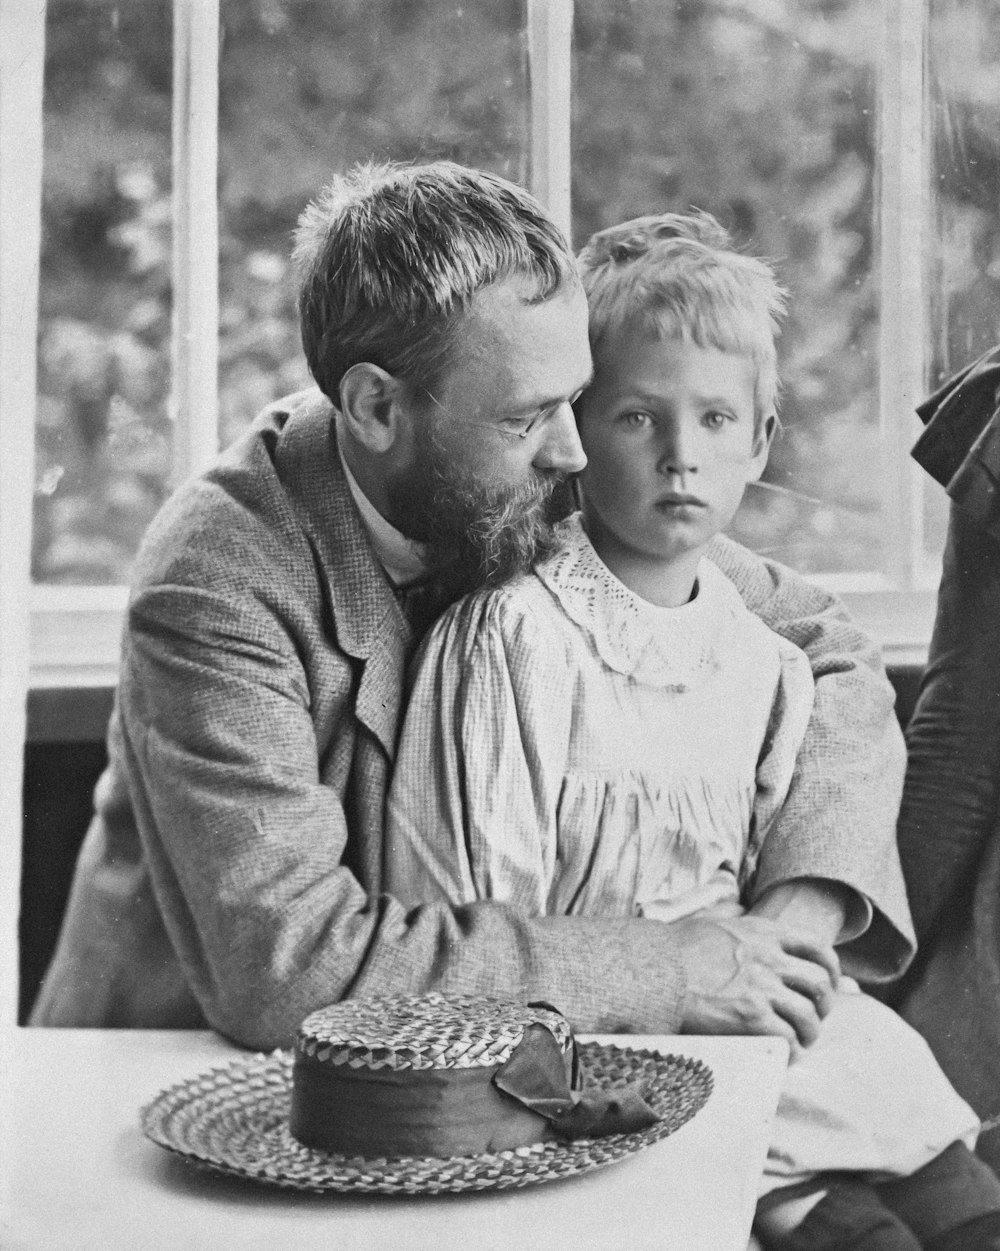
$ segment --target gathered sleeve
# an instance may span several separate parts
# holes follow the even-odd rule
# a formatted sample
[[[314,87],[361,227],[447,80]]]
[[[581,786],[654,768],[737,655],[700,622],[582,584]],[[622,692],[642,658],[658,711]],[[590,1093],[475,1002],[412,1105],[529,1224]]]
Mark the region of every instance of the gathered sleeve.
[[[714,540],[707,554],[736,586],[748,608],[768,626],[807,655],[815,684],[812,708],[786,796],[762,844],[753,890],[756,898],[771,886],[802,876],[823,877],[846,885],[872,900],[872,925],[840,950],[846,971],[864,981],[885,981],[901,974],[913,957],[915,942],[896,841],[896,830],[905,766],[905,746],[894,708],[894,691],[886,676],[878,648],[853,621],[837,597],[812,584],[796,572],[720,537]]]
[[[508,589],[471,595],[453,607],[435,626],[418,654],[387,807],[385,865],[388,890],[406,903],[440,900],[454,904],[486,899],[511,903],[531,915],[545,915],[558,852],[557,811],[565,773],[573,705],[572,676],[563,635],[544,612],[533,612],[531,593],[547,594],[539,584],[526,580]]]

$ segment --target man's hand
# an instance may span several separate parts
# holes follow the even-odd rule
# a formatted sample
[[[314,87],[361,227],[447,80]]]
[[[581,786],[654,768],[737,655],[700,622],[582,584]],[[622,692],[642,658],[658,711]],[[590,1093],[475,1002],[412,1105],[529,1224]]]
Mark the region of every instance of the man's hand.
[[[764,917],[745,915],[732,918],[693,917],[673,923],[686,971],[687,983],[682,1029],[687,1033],[779,1035],[788,1040],[794,1054],[799,1046],[809,1046],[819,1035],[821,1022],[830,1010],[841,971],[833,946]]]

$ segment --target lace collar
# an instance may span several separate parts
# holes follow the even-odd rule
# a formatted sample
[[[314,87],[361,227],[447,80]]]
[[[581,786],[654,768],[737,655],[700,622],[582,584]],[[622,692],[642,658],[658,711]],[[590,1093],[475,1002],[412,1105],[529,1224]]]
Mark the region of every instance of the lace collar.
[[[717,668],[719,645],[743,605],[737,591],[710,561],[703,559],[698,567],[696,596],[685,605],[669,608],[653,605],[632,593],[601,561],[583,529],[579,512],[560,523],[560,551],[536,568],[537,577],[547,586],[571,620],[584,632],[607,667],[648,685],[679,690],[688,689]]]

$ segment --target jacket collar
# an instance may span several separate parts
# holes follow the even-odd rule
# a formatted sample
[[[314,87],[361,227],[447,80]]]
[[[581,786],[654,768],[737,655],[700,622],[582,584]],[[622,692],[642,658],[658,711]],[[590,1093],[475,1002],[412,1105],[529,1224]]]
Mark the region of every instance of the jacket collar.
[[[983,528],[1000,540],[1000,348],[994,347],[974,363],[950,379],[918,407],[917,412],[926,427],[913,448],[913,456],[929,474],[944,486],[954,503],[973,516]]]
[[[292,396],[273,412],[280,430],[274,456],[277,473],[314,550],[331,611],[337,644],[345,653],[365,662],[355,706],[356,715],[379,739],[391,759],[394,754],[406,663],[414,633],[404,618],[383,568],[379,565],[350,494],[337,449],[333,407],[316,389]]]

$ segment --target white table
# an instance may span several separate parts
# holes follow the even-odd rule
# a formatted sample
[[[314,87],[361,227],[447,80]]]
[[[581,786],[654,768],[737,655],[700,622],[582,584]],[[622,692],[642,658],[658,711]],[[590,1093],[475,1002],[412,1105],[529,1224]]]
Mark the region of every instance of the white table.
[[[774,1038],[624,1037],[613,1041],[696,1057],[713,1069],[715,1089],[703,1109],[676,1133],[621,1162],[579,1177],[510,1191],[412,1198],[304,1194],[265,1187],[196,1169],[145,1139],[139,1128],[138,1109],[162,1089],[240,1053],[208,1032],[52,1030],[16,1029],[0,1035],[0,1246],[6,1251],[250,1251],[507,1251],[587,1251],[591,1248],[669,1251],[745,1251],[755,1195],[787,1056],[786,1044]]]

